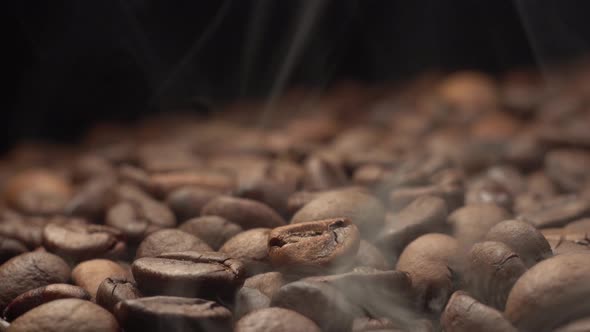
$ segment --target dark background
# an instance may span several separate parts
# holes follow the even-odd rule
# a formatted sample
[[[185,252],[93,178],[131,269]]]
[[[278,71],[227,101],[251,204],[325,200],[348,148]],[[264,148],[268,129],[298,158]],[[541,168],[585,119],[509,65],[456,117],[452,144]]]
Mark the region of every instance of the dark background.
[[[398,81],[427,69],[455,70],[465,68],[476,68],[496,74],[513,67],[534,66],[541,68],[554,61],[562,60],[585,52],[590,35],[590,25],[587,19],[590,3],[586,1],[520,0],[511,1],[435,0],[257,0],[177,1],[116,0],[70,1],[13,1],[7,9],[10,36],[6,40],[8,97],[5,102],[0,133],[0,148],[7,148],[19,137],[73,140],[93,123],[104,120],[131,121],[146,113],[167,110],[193,97],[218,102],[247,97],[265,97],[293,84],[323,87],[343,78],[367,82]]]

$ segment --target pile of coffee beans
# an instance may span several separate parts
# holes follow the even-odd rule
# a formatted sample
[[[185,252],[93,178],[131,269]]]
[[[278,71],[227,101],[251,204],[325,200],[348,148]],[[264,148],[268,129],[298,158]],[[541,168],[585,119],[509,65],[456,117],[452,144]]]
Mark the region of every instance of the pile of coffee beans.
[[[476,72],[459,72],[449,75],[430,74],[398,86],[362,86],[344,82],[321,94],[311,90],[293,89],[273,102],[239,101],[206,116],[183,112],[156,116],[131,125],[99,125],[76,146],[31,142],[19,144],[0,161],[0,331],[77,331],[235,331],[239,332],[484,331],[590,331],[590,70],[581,65],[561,68],[562,76],[546,85],[535,72],[517,71],[495,78]]]

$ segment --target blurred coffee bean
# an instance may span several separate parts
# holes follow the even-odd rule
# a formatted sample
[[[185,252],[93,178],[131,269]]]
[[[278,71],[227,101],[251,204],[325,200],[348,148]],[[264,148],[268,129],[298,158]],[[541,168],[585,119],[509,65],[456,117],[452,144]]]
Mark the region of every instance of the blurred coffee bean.
[[[365,266],[374,268],[380,270],[388,270],[391,265],[381,251],[376,247],[369,242],[361,239],[359,246],[359,249],[355,258],[355,266]]]
[[[343,218],[304,222],[275,228],[269,233],[268,240],[270,262],[277,267],[293,269],[300,273],[310,270],[335,268],[341,265],[352,265],[354,257],[358,250],[360,242],[360,235],[358,229],[350,220]]]
[[[454,185],[430,185],[426,186],[399,188],[390,191],[389,198],[390,205],[388,206],[389,210],[398,211],[404,208],[420,196],[433,196],[442,198],[451,211],[463,205],[464,195],[464,191],[461,187]]]
[[[147,236],[140,244],[136,253],[136,259],[144,257],[154,257],[167,252],[194,251],[214,251],[203,240],[193,235],[178,229],[167,229],[163,230],[157,231]]]
[[[271,298],[264,294],[259,289],[247,287],[241,287],[237,292],[235,296],[233,315],[234,316],[234,320],[238,320],[244,316],[254,311],[255,311],[270,307]]]
[[[406,246],[397,261],[396,270],[406,272],[409,274],[412,286],[417,297],[417,307],[423,311],[437,313],[442,311],[447,300],[456,287],[455,273],[453,269],[455,269],[453,260],[459,248],[459,244],[456,239],[447,235],[434,233],[429,233],[419,237]]]
[[[19,255],[24,253],[28,251],[27,247],[24,244],[17,240],[0,235],[0,264],[2,264],[11,258]]]
[[[557,332],[582,332],[590,330],[590,317],[586,317],[586,318],[579,319],[562,326],[561,326],[553,331]]]
[[[182,222],[201,215],[201,210],[204,205],[212,199],[220,195],[218,192],[196,187],[182,187],[173,191],[168,195],[166,200],[167,204],[174,213],[178,221]]]
[[[20,212],[31,215],[48,215],[57,214],[63,212],[64,208],[72,193],[72,189],[69,183],[63,177],[51,171],[44,169],[31,169],[22,172],[10,178],[8,182],[5,186],[3,196],[6,204]]]
[[[70,269],[66,262],[58,256],[49,253],[41,252],[31,252],[16,256],[6,262],[0,266],[0,306],[0,310],[4,310],[7,305],[19,295],[29,290],[55,283],[66,283],[70,278]]]
[[[580,190],[584,184],[590,181],[590,176],[587,171],[590,166],[590,153],[584,150],[568,149],[561,149],[548,152],[545,159],[545,167],[547,175],[563,190],[570,192],[576,192]]]
[[[385,210],[382,204],[378,199],[371,195],[360,191],[352,190],[342,190],[326,193],[321,195],[304,206],[292,217],[291,222],[293,224],[315,220],[335,218],[347,218],[353,222],[359,229],[363,238],[370,239],[374,238],[379,231],[383,224],[385,216]]]
[[[551,247],[541,232],[531,225],[525,222],[517,220],[508,220],[499,223],[492,227],[485,236],[485,241],[495,241],[504,243],[517,254],[526,266],[530,267],[544,259],[552,256]]]
[[[294,311],[281,308],[276,308],[261,309],[251,313],[240,319],[236,324],[234,330],[236,332],[321,332],[320,328],[311,320],[304,316]]]
[[[287,282],[285,278],[282,273],[278,272],[267,272],[250,277],[244,280],[244,287],[256,289],[271,299],[277,291]]]
[[[237,234],[225,242],[218,252],[224,253],[231,257],[241,260],[245,264],[246,274],[249,276],[264,272],[270,271],[270,264],[268,254],[269,250],[268,243],[269,234],[271,230],[267,228],[255,228]]]
[[[11,321],[22,315],[28,311],[36,307],[48,302],[60,299],[73,298],[84,300],[90,300],[91,298],[90,294],[85,290],[79,287],[66,284],[49,284],[51,285],[44,286],[30,290],[21,294],[13,300],[10,303],[5,309],[3,315],[7,320]]]
[[[239,225],[244,229],[249,229],[259,227],[267,227],[272,228],[284,225],[286,223],[282,217],[275,211],[266,205],[256,201],[247,199],[225,196],[215,198],[208,202],[202,209],[201,213],[203,216],[212,215],[220,216]]]
[[[468,247],[472,244],[482,239],[488,231],[491,228],[500,222],[511,218],[511,215],[504,209],[495,204],[485,203],[469,204],[456,210],[448,216],[447,221],[453,228],[453,234],[456,239],[464,245]]]
[[[202,217],[194,218],[186,221],[179,226],[179,229],[195,236],[206,242],[212,249],[217,250],[229,239],[242,231],[242,228],[238,225],[223,218],[218,216],[204,216]]]
[[[189,331],[218,332],[231,330],[231,312],[224,307],[216,303],[197,298],[186,298],[166,296],[155,296],[123,301],[116,305],[115,313],[118,320],[125,329],[125,331],[134,332],[142,331],[149,332],[179,331],[180,332]]]
[[[304,181],[304,187],[308,190],[323,190],[346,185],[347,181],[347,176],[342,167],[338,162],[317,154],[316,156],[310,156],[304,163],[305,174]]]
[[[186,297],[196,297],[215,298],[219,296],[231,296],[242,283],[244,278],[244,265],[239,261],[221,253],[207,252],[186,251],[184,252],[167,253],[154,257],[145,257],[135,260],[132,265],[133,276],[140,290],[146,294],[179,296]]]
[[[362,310],[348,301],[344,295],[332,286],[325,283],[321,283],[308,281],[297,281],[281,287],[272,299],[271,306],[275,306],[292,310],[312,320],[320,327],[322,331],[347,331],[351,329],[353,319],[362,315]],[[338,316],[340,319],[333,319]]]
[[[72,271],[72,279],[74,283],[84,289],[95,299],[97,294],[97,291],[100,285],[106,278],[113,277],[120,277],[127,278],[131,277],[126,269],[117,263],[116,262],[104,259],[94,259],[82,262],[75,267]]]
[[[585,217],[590,216],[590,201],[575,195],[562,195],[547,199],[542,200],[539,205],[529,210],[522,212],[517,218],[530,223],[537,228],[556,227],[562,226],[573,220]]]
[[[59,299],[39,306],[29,311],[12,322],[8,330],[10,332],[35,332],[39,331],[56,332],[119,332],[119,325],[114,316],[99,306],[88,301],[77,299]]]
[[[590,253],[570,253],[556,256],[545,260],[534,266],[520,277],[510,292],[506,303],[505,316],[517,329],[524,331],[550,331],[559,326],[573,320],[588,316],[590,312],[590,303],[586,300],[590,292],[590,285],[587,280],[590,275]]]
[[[67,215],[86,218],[95,221],[102,221],[105,215],[107,208],[110,204],[113,198],[111,195],[112,189],[114,186],[114,180],[111,178],[96,178],[88,181],[74,194],[65,207],[65,211]]]
[[[107,226],[90,224],[59,224],[49,223],[43,230],[43,245],[48,251],[56,254],[68,261],[77,262],[94,258],[102,257],[115,259],[123,256],[126,251],[126,245],[123,239],[122,233],[115,228]]]
[[[165,172],[152,174],[149,178],[150,191],[159,197],[164,197],[175,190],[183,187],[192,186],[214,191],[221,193],[227,193],[234,189],[235,185],[235,181],[230,175],[220,172],[189,170],[182,170],[184,171]]]
[[[479,302],[471,297],[467,293],[460,291],[456,291],[451,297],[448,302],[444,311],[441,316],[441,324],[445,332],[469,332],[473,331],[490,332],[516,332],[517,330],[506,319],[500,312]]]
[[[136,299],[142,297],[141,293],[134,282],[127,278],[115,276],[104,279],[97,289],[96,299],[96,303],[111,312],[114,312],[116,304],[122,301]]]

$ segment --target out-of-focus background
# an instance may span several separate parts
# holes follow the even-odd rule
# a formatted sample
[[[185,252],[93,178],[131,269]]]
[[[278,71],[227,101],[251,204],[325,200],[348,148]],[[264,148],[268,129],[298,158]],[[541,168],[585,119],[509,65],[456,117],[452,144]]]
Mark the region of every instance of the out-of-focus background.
[[[427,70],[477,69],[500,75],[511,68],[534,67],[545,73],[550,64],[584,55],[590,40],[590,24],[586,18],[590,4],[586,1],[516,0],[512,1],[426,0],[401,1],[385,0],[225,0],[175,1],[118,0],[83,1],[66,0],[62,1],[12,1],[6,10],[10,37],[3,49],[10,58],[5,63],[9,90],[3,106],[0,134],[0,147],[4,150],[20,138],[74,140],[91,125],[99,121],[132,121],[142,115],[181,107],[203,112],[207,107],[240,98],[270,98],[293,86],[311,86],[321,89],[339,81],[348,80],[370,83],[401,82]]]

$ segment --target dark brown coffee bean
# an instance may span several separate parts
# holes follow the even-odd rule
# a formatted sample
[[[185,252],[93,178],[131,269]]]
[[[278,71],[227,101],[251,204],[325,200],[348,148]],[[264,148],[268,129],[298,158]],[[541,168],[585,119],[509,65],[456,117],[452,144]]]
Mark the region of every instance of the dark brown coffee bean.
[[[217,250],[229,239],[242,231],[242,228],[238,225],[218,216],[204,216],[202,217],[194,218],[187,221],[180,225],[179,229],[195,236],[206,242],[212,249]]]
[[[590,168],[590,153],[584,150],[576,149],[561,149],[548,152],[545,158],[545,169],[548,176],[562,189],[568,192],[575,192],[581,189],[586,182],[590,180],[590,175],[587,170]]]
[[[342,166],[337,161],[329,159],[327,156],[315,155],[309,157],[304,163],[305,174],[304,181],[304,187],[309,190],[324,190],[347,185],[347,179],[346,174]]]
[[[256,201],[247,199],[225,196],[218,197],[208,202],[202,209],[202,215],[216,215],[224,218],[239,225],[244,229],[248,229],[260,227],[267,227],[272,228],[284,225],[285,221],[278,213],[266,205]]]
[[[268,272],[260,274],[247,278],[244,282],[244,287],[256,289],[271,299],[277,291],[287,282],[284,276],[279,272]]]
[[[147,294],[167,295],[189,297],[198,297],[213,298],[230,295],[240,286],[244,278],[244,267],[240,261],[220,253],[187,251],[183,252],[162,254],[157,257],[146,257],[138,259],[132,263],[133,275],[141,291]]]
[[[183,221],[200,216],[203,205],[204,206],[212,199],[220,195],[218,192],[204,189],[197,187],[183,187],[173,191],[168,195],[166,200],[167,204],[174,213],[178,221]]]
[[[582,332],[589,331],[590,329],[590,317],[586,317],[586,318],[579,319],[562,326],[561,326],[553,331],[555,332]]]
[[[140,244],[137,250],[136,259],[144,257],[154,257],[167,252],[194,251],[214,251],[203,240],[189,233],[176,229],[166,229],[157,231],[147,236]]]
[[[110,208],[107,213],[105,223],[120,230],[126,237],[130,241],[136,243],[140,241],[146,236],[155,231],[164,228],[170,228],[176,226],[176,221],[174,215],[165,205],[152,199],[135,187],[124,185],[118,188],[116,194],[120,202]]]
[[[364,238],[371,239],[378,233],[383,224],[385,216],[385,209],[379,200],[372,195],[355,190],[340,190],[326,193],[313,200],[302,208],[292,217],[291,222],[293,224],[315,220],[319,220],[335,218],[347,218],[353,222],[359,229]]]
[[[508,220],[499,223],[492,227],[484,237],[485,241],[495,241],[504,243],[519,256],[527,267],[531,267],[540,261],[553,255],[552,254],[551,247],[541,232],[531,225],[525,222],[517,220]]]
[[[150,175],[149,180],[150,191],[159,197],[164,197],[173,191],[180,188],[190,186],[197,187],[222,193],[227,193],[232,191],[236,187],[235,179],[231,176],[225,173],[211,171],[183,170],[181,171],[155,173]]]
[[[514,332],[518,331],[504,317],[502,313],[477,301],[462,291],[454,292],[449,300],[444,311],[441,316],[441,324],[445,332],[469,332],[473,331],[490,332]]]
[[[456,210],[448,216],[447,221],[453,228],[453,234],[456,239],[464,245],[468,247],[472,244],[482,239],[491,227],[500,222],[511,218],[510,214],[504,209],[494,204],[483,203],[467,205]]]
[[[119,277],[107,277],[98,287],[96,297],[96,303],[111,312],[114,312],[115,307],[120,301],[137,299],[143,296],[134,282],[127,278]]]
[[[460,186],[454,185],[429,185],[427,186],[397,188],[391,191],[389,195],[389,200],[390,204],[388,208],[393,211],[399,211],[406,207],[416,199],[422,196],[433,196],[442,198],[450,209],[450,212],[463,205],[464,195],[464,191]]]
[[[397,262],[396,270],[406,272],[410,275],[411,283],[417,297],[417,306],[422,310],[436,313],[442,311],[448,298],[454,290],[455,284],[453,266],[454,262],[452,260],[458,251],[459,245],[456,239],[447,235],[434,233],[430,233],[419,237],[408,245],[401,254]]]
[[[66,262],[58,256],[49,253],[41,252],[30,252],[12,258],[0,266],[0,306],[0,310],[4,310],[7,305],[15,298],[19,295],[29,290],[55,283],[64,283],[68,281],[70,277],[70,269]]]
[[[40,246],[42,242],[42,229],[48,222],[43,218],[27,218],[14,214],[5,212],[3,216],[0,216],[0,235],[17,240],[25,245],[30,249],[32,249]]]
[[[75,284],[83,288],[95,299],[97,294],[97,291],[100,285],[106,278],[113,277],[117,277],[130,278],[129,271],[116,262],[104,259],[95,259],[91,260],[85,261],[76,266],[72,271],[72,279]]]
[[[237,320],[250,313],[254,311],[270,307],[271,298],[264,294],[259,290],[255,288],[245,287],[241,287],[237,292],[235,296],[234,307],[234,320]]]
[[[11,321],[15,319],[30,310],[45,303],[60,299],[71,298],[75,298],[83,300],[90,300],[91,298],[87,291],[79,287],[66,284],[53,284],[33,289],[23,293],[10,302],[4,311],[4,316],[7,320]]]
[[[40,331],[55,332],[119,332],[119,326],[114,316],[99,306],[88,301],[77,299],[59,299],[39,306],[29,311],[15,320],[10,326],[8,332],[36,332]]]
[[[104,157],[93,154],[85,154],[77,158],[72,166],[72,174],[73,180],[79,183],[85,182],[92,179],[111,177],[115,175],[115,170],[112,164]]]
[[[276,228],[271,231],[268,238],[269,256],[271,263],[275,266],[290,269],[296,269],[299,273],[307,269],[313,270],[337,267],[341,265],[348,265],[353,263],[353,258],[359,250],[360,236],[358,229],[349,219],[342,218],[298,223]]]
[[[72,189],[67,181],[57,174],[51,171],[43,169],[31,169],[20,173],[12,177],[6,185],[4,191],[4,199],[9,206],[23,213],[33,215],[49,215],[63,212],[63,210],[72,193]]]
[[[444,230],[445,223],[448,213],[448,209],[444,200],[438,197],[432,196],[422,196],[412,202],[398,213],[387,219],[386,223],[383,229],[377,237],[377,242],[384,252],[393,257],[397,257],[408,244],[418,237],[424,234]]]
[[[214,302],[196,298],[187,298],[164,296],[155,296],[123,301],[117,305],[115,311],[117,318],[126,331],[133,332],[139,331],[152,332],[176,331],[183,332],[193,331],[198,332],[202,331],[221,332],[231,331],[231,312],[224,307]]]
[[[571,221],[585,217],[590,216],[590,201],[575,195],[563,195],[543,200],[539,206],[530,210],[521,213],[517,218],[530,223],[537,228],[560,227]]]
[[[114,178],[97,178],[86,183],[74,194],[65,207],[65,211],[67,215],[82,217],[98,222],[102,222],[106,212],[108,205],[112,203],[113,198],[111,194],[115,183]]]
[[[271,230],[267,228],[255,228],[239,233],[225,242],[219,251],[242,261],[245,267],[246,274],[250,276],[256,274],[269,271],[270,270],[270,266],[268,254],[268,236]]]
[[[390,319],[400,326],[408,326],[412,320],[416,318],[413,307],[415,299],[410,278],[407,273],[398,271],[381,271],[366,267],[364,268],[356,268],[351,272],[340,274],[324,276],[319,276],[302,279],[304,281],[327,283],[343,293],[350,302],[363,309],[366,314],[372,317],[385,317]]]
[[[320,328],[312,321],[306,317],[294,311],[281,308],[268,308],[255,311],[243,317],[236,323],[234,331],[237,332],[321,332]]]
[[[2,264],[11,258],[27,252],[28,250],[26,246],[18,240],[6,237],[0,235],[0,264]]]
[[[271,306],[275,306],[293,310],[315,322],[320,327],[322,331],[349,331],[352,326],[353,318],[362,316],[362,312],[360,308],[350,303],[345,296],[333,287],[325,283],[312,282],[308,281],[298,281],[287,284],[278,291],[272,299]]]
[[[121,232],[114,228],[107,226],[91,224],[77,224],[71,223],[59,224],[49,223],[43,230],[43,245],[48,251],[56,254],[68,261],[76,262],[99,257],[114,258],[122,257],[126,251],[126,246]]]
[[[391,265],[380,250],[376,247],[370,243],[365,240],[361,239],[358,252],[355,258],[355,266],[363,266],[370,267],[381,270],[388,270]]]
[[[590,253],[572,253],[570,254],[557,255],[539,263],[524,273],[511,290],[506,304],[505,315],[517,329],[524,331],[550,331],[563,324],[576,319],[588,316],[590,312],[590,302],[586,301],[590,293],[590,286],[588,279],[590,275]]]
[[[474,244],[469,253],[468,253],[464,277],[467,288],[474,298],[482,303],[493,307],[503,311],[509,292],[514,284],[527,268],[518,255],[503,243],[499,242],[486,241]]]

